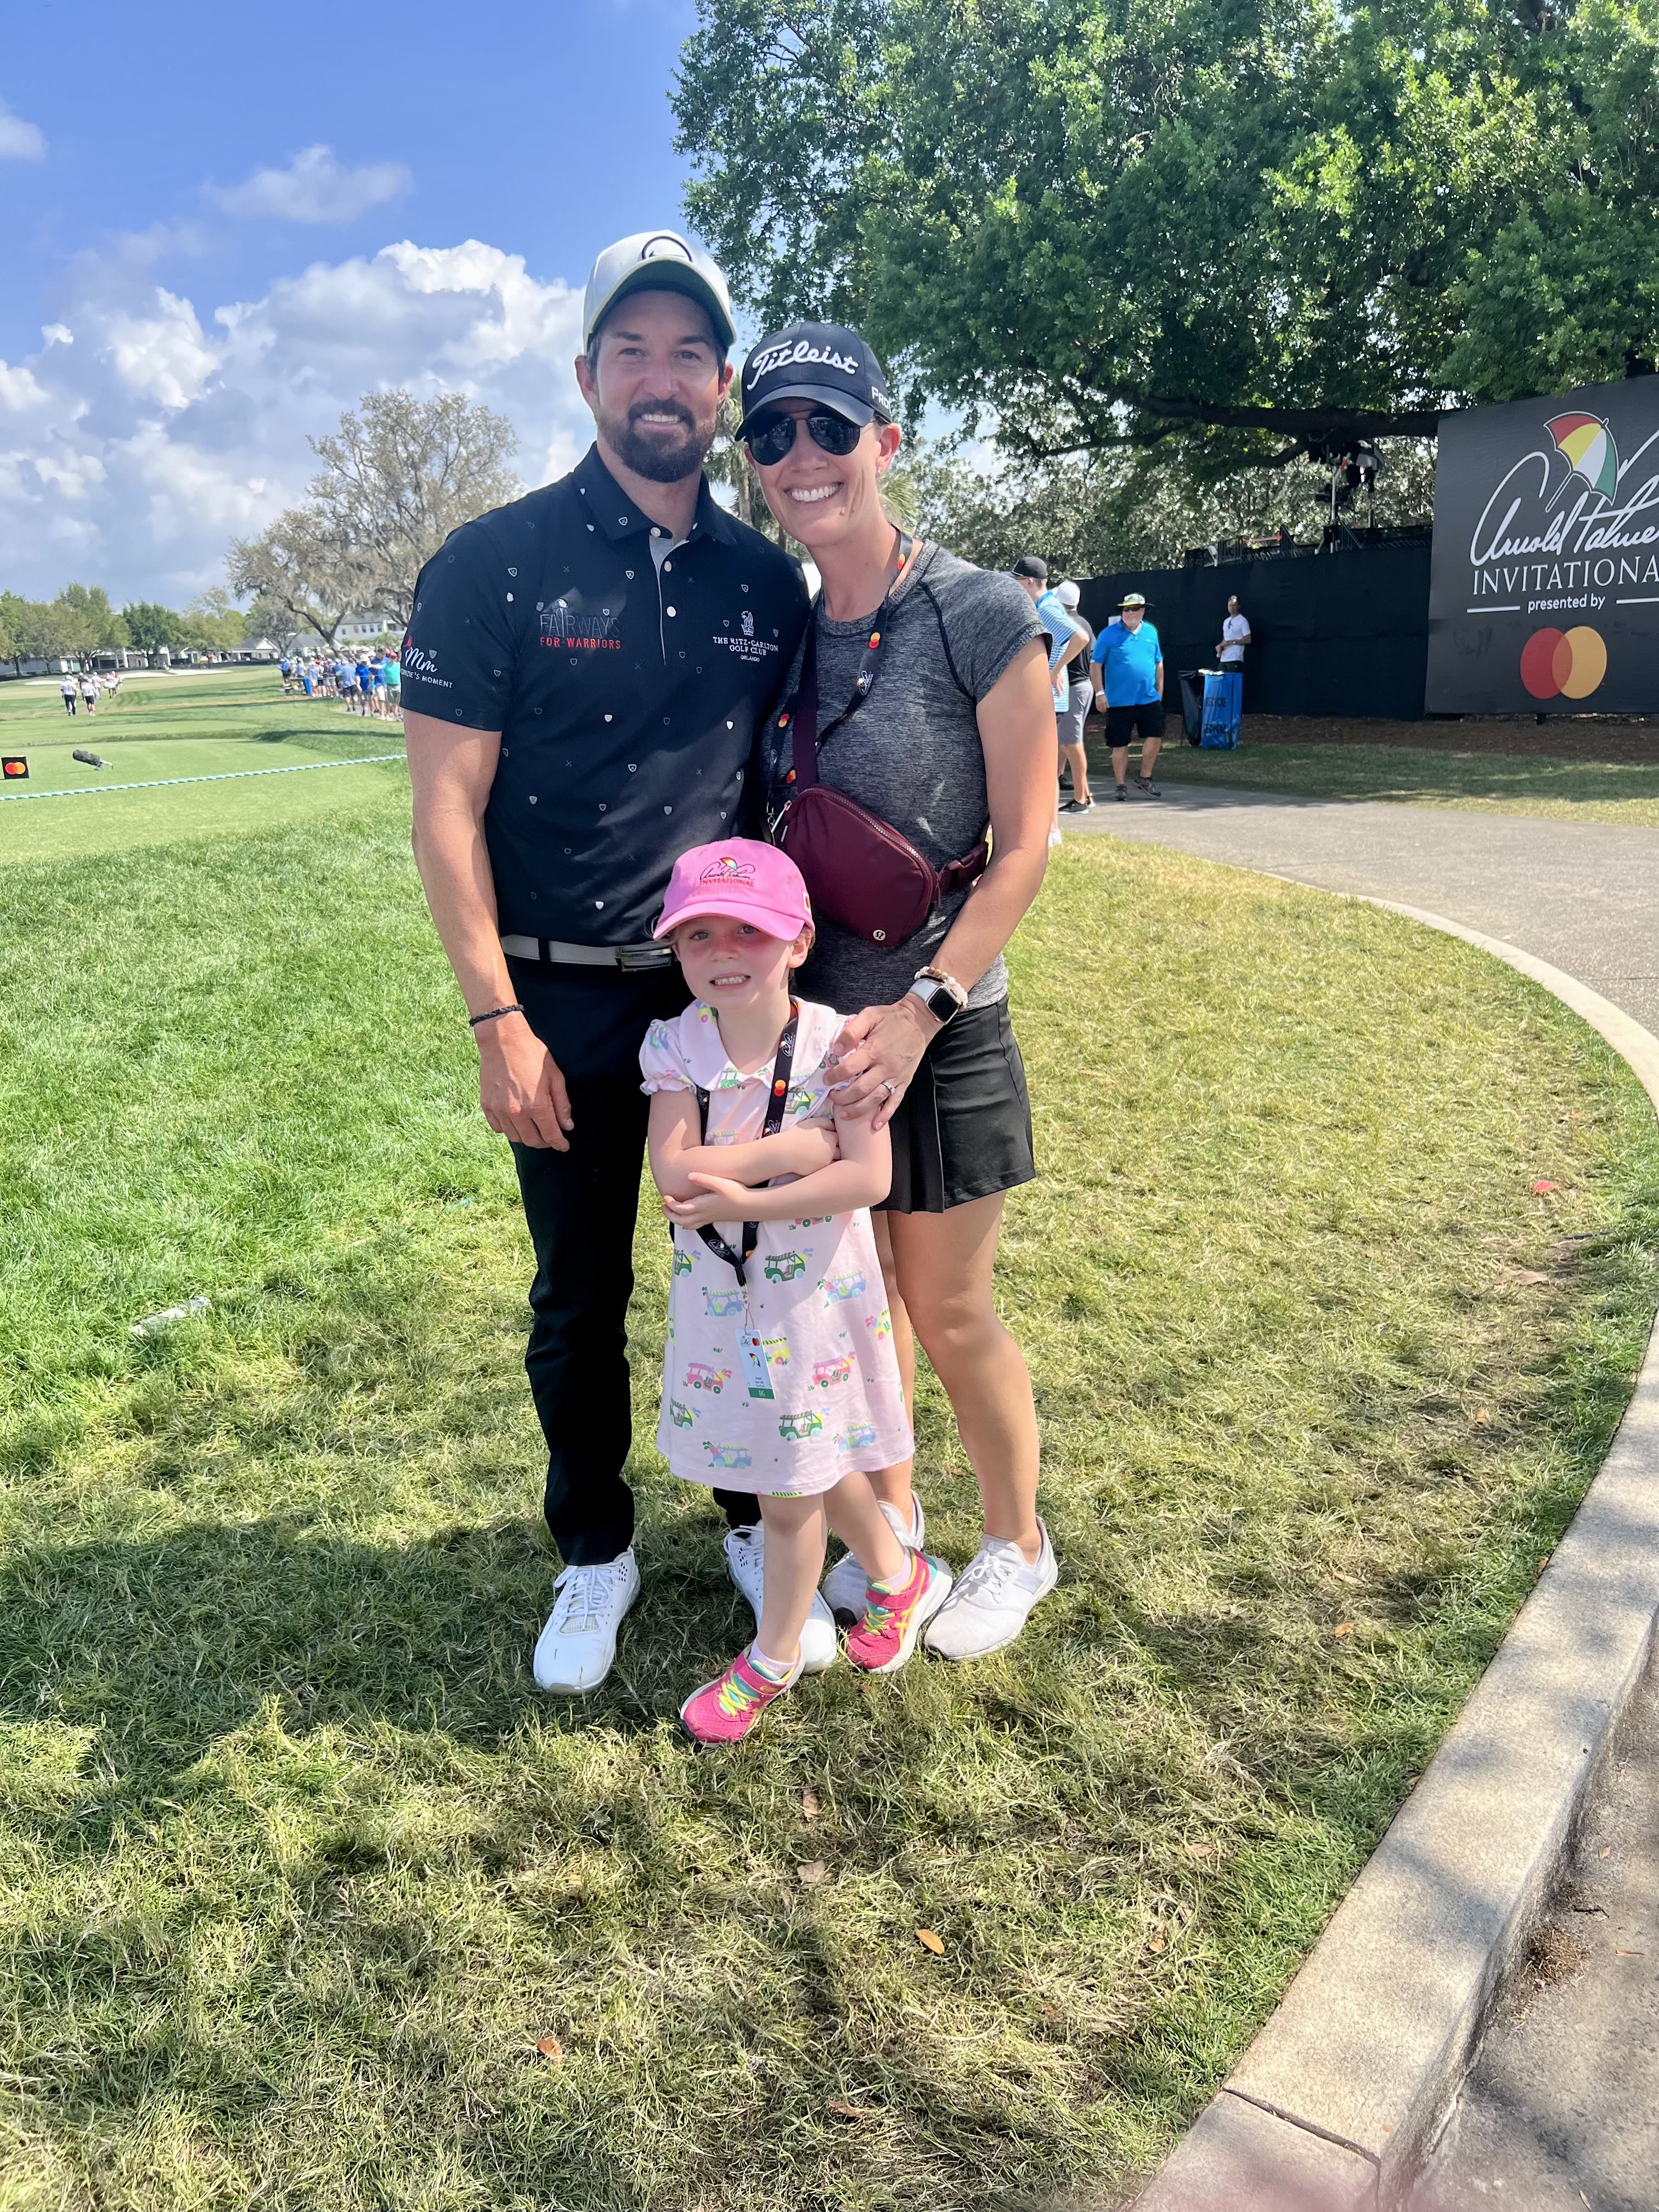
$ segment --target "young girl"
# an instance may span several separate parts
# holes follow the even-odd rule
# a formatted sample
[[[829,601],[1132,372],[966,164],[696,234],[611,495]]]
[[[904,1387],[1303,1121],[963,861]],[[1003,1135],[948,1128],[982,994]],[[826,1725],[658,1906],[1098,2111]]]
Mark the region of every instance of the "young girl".
[[[655,936],[671,939],[696,1002],[675,1020],[653,1024],[640,1055],[650,1109],[649,1158],[675,1244],[658,1448],[684,1479],[757,1492],[764,1534],[763,1602],[755,1641],[681,1709],[687,1731],[705,1745],[737,1743],[801,1671],[800,1637],[823,1569],[828,1528],[843,1539],[867,1576],[866,1608],[848,1638],[848,1657],[871,1672],[896,1672],[949,1593],[952,1577],[943,1562],[906,1549],[880,1512],[866,1475],[907,1459],[913,1448],[868,1210],[890,1188],[890,1143],[868,1120],[836,1113],[827,1057],[842,1024],[830,1008],[791,999],[791,980],[813,941],[809,902],[799,869],[769,845],[738,839],[691,849],[677,861]]]

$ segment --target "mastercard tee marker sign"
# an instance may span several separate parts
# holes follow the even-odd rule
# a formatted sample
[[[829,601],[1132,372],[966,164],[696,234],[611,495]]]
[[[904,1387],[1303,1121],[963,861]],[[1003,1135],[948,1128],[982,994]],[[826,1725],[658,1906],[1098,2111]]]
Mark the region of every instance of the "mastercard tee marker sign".
[[[1425,705],[1430,713],[1499,714],[1644,713],[1659,711],[1659,377],[1648,376],[1504,405],[1449,413],[1441,416],[1437,472]]]

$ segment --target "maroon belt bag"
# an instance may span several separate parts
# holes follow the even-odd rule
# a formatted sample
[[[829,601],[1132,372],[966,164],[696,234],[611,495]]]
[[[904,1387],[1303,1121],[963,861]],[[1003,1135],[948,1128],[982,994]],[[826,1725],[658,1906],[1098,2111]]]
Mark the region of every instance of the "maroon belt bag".
[[[885,602],[875,618],[853,699],[821,736],[817,729],[816,615],[809,627],[799,688],[781,720],[793,727],[793,761],[785,804],[773,827],[774,841],[799,868],[816,913],[879,945],[897,946],[918,932],[946,896],[975,880],[987,866],[990,853],[985,838],[966,856],[938,869],[899,830],[848,795],[817,780],[818,749],[861,705],[872,689],[888,605]]]

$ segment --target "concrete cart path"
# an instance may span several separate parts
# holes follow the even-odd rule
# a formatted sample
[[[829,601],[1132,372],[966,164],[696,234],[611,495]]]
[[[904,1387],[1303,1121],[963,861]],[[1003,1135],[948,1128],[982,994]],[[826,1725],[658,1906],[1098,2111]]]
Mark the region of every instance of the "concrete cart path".
[[[1061,817],[1066,834],[1107,834],[1175,846],[1194,855],[1292,877],[1327,889],[1383,897],[1431,910],[1522,947],[1583,981],[1659,1036],[1659,830],[1387,803],[1326,800],[1170,783],[1161,799],[1100,800],[1089,815]]]
[[[1413,2212],[1471,2212],[1477,2205],[1508,2205],[1518,2212],[1659,2212],[1659,1660],[1626,1715],[1618,1743],[1587,1799],[1578,1840],[1530,1959],[1497,2008],[1455,2113],[1412,2198]],[[1659,831],[1385,804],[1312,800],[1168,784],[1160,800],[1108,801],[1086,817],[1063,817],[1068,833],[1102,834],[1168,845],[1204,858],[1431,910],[1522,948],[1578,977],[1659,1035]]]
[[[1411,2198],[1411,2212],[1470,2212],[1488,2203],[1525,2211],[1654,2212],[1659,2203],[1659,1680],[1651,1667],[1606,1767],[1587,1796],[1576,1849],[1528,1961],[1493,2012],[1475,2068],[1450,2123]]]

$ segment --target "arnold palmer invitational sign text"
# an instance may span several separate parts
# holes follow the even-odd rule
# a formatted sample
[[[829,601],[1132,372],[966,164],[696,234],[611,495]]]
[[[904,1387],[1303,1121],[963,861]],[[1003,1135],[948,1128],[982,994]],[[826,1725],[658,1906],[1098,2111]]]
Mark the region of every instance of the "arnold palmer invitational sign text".
[[[1441,418],[1437,472],[1426,698],[1430,713],[1659,712],[1659,378],[1645,377],[1501,406],[1449,413]]]

